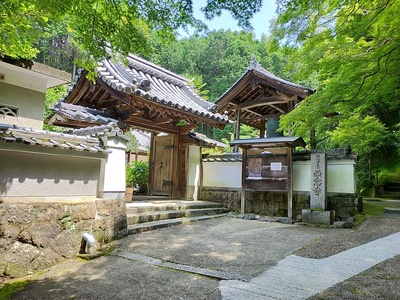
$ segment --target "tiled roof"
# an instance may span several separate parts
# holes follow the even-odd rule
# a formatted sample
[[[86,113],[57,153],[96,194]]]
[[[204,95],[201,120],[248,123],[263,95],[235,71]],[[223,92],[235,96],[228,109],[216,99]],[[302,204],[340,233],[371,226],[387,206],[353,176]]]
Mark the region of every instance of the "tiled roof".
[[[127,66],[121,61],[110,58],[104,59],[98,63],[98,67],[95,70],[99,79],[115,90],[128,94],[136,95],[159,105],[163,105],[167,108],[174,108],[184,112],[204,117],[219,122],[228,123],[229,121],[227,116],[218,113],[214,113],[215,108],[214,104],[203,99],[195,93],[194,89],[187,79],[172,72],[136,56],[129,54],[127,58],[128,64]],[[69,96],[76,86],[78,81],[85,74],[81,69],[65,95],[61,98],[59,102],[63,103]]]
[[[63,149],[70,149],[78,151],[86,151],[94,153],[110,153],[111,151],[103,147],[101,139],[99,137],[103,135],[118,135],[122,134],[115,124],[110,124],[106,126],[102,126],[92,127],[88,129],[89,131],[80,130],[71,131],[70,133],[54,132],[38,130],[31,128],[21,127],[4,124],[0,124],[0,141],[7,142],[23,143],[29,145],[37,145],[45,147],[51,147]]]
[[[214,148],[216,147],[225,148],[227,147],[227,145],[219,141],[214,140],[208,137],[204,134],[199,133],[195,132],[191,131],[193,132],[189,132],[188,135],[191,139],[196,140],[198,143],[207,147]]]
[[[205,162],[241,162],[242,160],[242,153],[226,153],[222,154],[211,154],[203,155],[202,161]]]
[[[256,61],[254,57],[253,57],[247,69],[237,81],[222,95],[216,100],[216,105],[232,90],[250,73],[253,72],[259,76],[271,80],[277,89],[281,88],[283,91],[286,88],[293,88],[297,90],[303,94],[312,94],[316,91],[308,87],[302,86],[291,82],[281,78],[275,75],[264,68]]]
[[[240,139],[230,142],[230,145],[248,146],[259,147],[269,147],[267,146],[273,147],[285,145],[300,146],[304,147],[306,144],[302,138],[301,137],[291,136],[279,136],[281,137],[262,138]]]
[[[131,55],[127,55],[128,65],[127,67],[120,61],[116,61],[110,58],[104,60],[98,64],[96,71],[100,79],[112,88],[127,94],[132,94],[162,105],[166,107],[174,108],[196,115],[204,117],[221,122],[228,122],[228,118],[218,113],[211,112],[214,108],[214,104],[203,99],[195,93],[193,87],[189,84],[189,80],[138,57]]]
[[[72,104],[66,103],[60,101],[52,108],[53,114],[47,122],[47,123],[51,124],[68,120],[72,120],[78,122],[100,125],[105,125],[110,123],[114,123],[123,128],[128,125],[116,119],[112,118],[105,112],[98,110],[90,108]]]
[[[150,147],[150,134],[146,132],[138,130],[132,130],[131,132],[135,137],[138,143],[138,150],[141,151],[148,151]]]

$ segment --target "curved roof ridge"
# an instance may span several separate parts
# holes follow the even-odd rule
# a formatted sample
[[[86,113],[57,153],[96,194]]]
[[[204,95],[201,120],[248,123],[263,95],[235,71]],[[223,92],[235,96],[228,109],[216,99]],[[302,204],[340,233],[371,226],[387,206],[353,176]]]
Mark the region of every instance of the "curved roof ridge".
[[[174,82],[180,84],[186,84],[191,81],[190,80],[173,72],[166,69],[153,63],[132,54],[129,54],[128,57],[129,65],[134,64],[134,67],[142,70],[148,73],[152,73],[154,76],[159,77],[163,77],[168,78]]]
[[[293,83],[289,81],[275,75],[260,65],[253,54],[250,63],[248,67],[242,75],[236,80],[234,84],[219,97],[215,102],[217,104],[231,91],[249,74],[253,72],[268,78],[275,81],[280,84],[303,90],[312,94],[316,90],[308,87]]]

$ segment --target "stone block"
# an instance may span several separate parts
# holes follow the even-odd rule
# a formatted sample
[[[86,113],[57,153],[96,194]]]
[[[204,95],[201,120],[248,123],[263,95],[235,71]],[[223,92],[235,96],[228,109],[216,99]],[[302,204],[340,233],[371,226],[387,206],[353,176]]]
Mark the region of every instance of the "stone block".
[[[302,223],[317,224],[332,225],[335,219],[335,211],[332,210],[328,211],[324,211],[308,209],[303,209],[302,212]]]
[[[280,217],[278,220],[278,222],[285,224],[293,224],[293,222],[292,218],[286,217]]]
[[[344,221],[337,221],[333,223],[333,228],[343,228],[346,222]]]
[[[256,218],[257,217],[253,214],[246,214],[244,217],[245,220],[255,220]]]

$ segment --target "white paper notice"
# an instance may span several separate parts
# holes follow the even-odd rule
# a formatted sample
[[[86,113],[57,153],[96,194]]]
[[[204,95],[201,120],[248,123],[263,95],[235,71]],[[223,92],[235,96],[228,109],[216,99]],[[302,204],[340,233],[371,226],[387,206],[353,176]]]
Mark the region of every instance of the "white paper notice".
[[[282,169],[282,163],[280,162],[272,162],[270,168],[273,171],[281,171]]]

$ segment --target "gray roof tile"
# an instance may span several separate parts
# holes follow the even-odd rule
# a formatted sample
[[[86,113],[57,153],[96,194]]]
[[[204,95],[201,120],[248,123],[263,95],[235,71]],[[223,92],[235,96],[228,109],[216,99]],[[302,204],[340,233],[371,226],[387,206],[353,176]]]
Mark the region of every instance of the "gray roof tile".
[[[100,137],[103,135],[121,135],[120,130],[114,123],[107,126],[97,126],[87,129],[75,130],[67,133],[61,132],[54,132],[34,129],[32,128],[21,127],[5,124],[0,124],[0,141],[22,143],[30,145],[37,145],[45,147],[51,147],[63,149],[70,149],[78,151],[86,151],[94,153],[110,153],[111,151],[103,147]]]

